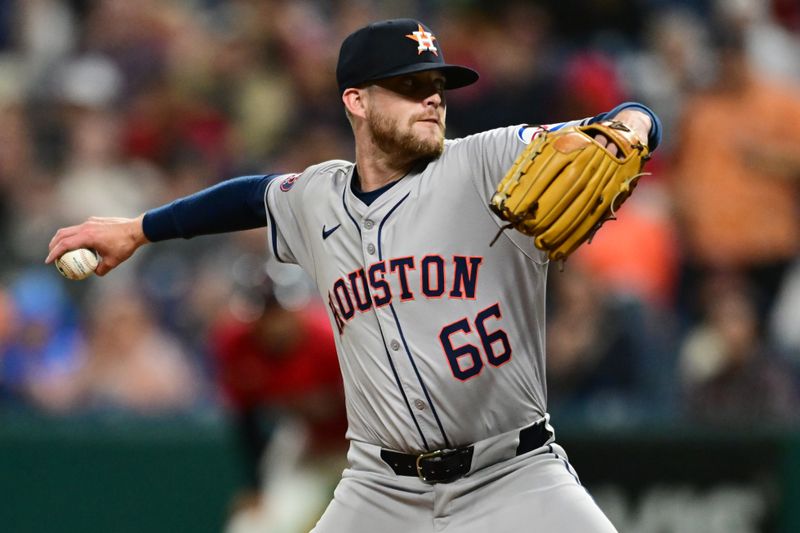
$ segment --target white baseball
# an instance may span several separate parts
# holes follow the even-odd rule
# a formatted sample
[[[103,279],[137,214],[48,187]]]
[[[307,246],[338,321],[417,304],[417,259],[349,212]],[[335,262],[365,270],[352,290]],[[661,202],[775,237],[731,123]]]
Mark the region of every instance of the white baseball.
[[[95,251],[87,248],[79,248],[65,253],[55,261],[55,265],[59,272],[65,277],[72,280],[82,280],[91,275],[99,264],[99,257]]]

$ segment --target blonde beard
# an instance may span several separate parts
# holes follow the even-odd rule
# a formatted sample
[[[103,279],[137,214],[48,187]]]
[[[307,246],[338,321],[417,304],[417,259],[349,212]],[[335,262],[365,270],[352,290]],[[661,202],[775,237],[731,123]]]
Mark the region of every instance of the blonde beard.
[[[401,133],[397,120],[368,109],[366,116],[367,122],[373,141],[384,152],[391,155],[401,161],[415,161],[423,159],[431,160],[437,158],[442,154],[444,146],[444,133],[436,140],[432,140],[415,137],[410,129]]]

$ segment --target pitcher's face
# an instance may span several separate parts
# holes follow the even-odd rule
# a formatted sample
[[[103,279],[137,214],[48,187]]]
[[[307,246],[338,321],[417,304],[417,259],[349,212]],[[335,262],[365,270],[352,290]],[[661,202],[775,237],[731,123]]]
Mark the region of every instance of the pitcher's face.
[[[376,82],[370,88],[370,97],[366,112],[367,123],[375,144],[384,152],[400,159],[414,160],[424,158],[432,159],[441,155],[444,145],[446,106],[444,95],[444,76],[435,70],[397,76]]]

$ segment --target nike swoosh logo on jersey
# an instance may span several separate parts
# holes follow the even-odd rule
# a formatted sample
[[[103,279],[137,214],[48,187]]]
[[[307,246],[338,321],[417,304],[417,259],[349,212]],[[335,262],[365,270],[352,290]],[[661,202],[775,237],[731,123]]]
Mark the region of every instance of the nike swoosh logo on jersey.
[[[325,225],[323,225],[322,232],[322,237],[324,241],[326,239],[341,226],[341,224],[340,224],[327,230],[326,231]]]

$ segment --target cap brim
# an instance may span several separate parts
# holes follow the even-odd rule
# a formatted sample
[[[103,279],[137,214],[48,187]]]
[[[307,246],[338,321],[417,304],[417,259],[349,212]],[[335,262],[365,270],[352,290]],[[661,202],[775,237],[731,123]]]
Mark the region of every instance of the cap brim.
[[[364,81],[364,83],[377,81],[388,78],[401,75],[433,70],[441,71],[445,77],[445,90],[461,88],[475,83],[479,78],[479,73],[470,68],[458,65],[446,64],[430,62],[423,62],[410,65],[390,71]]]

